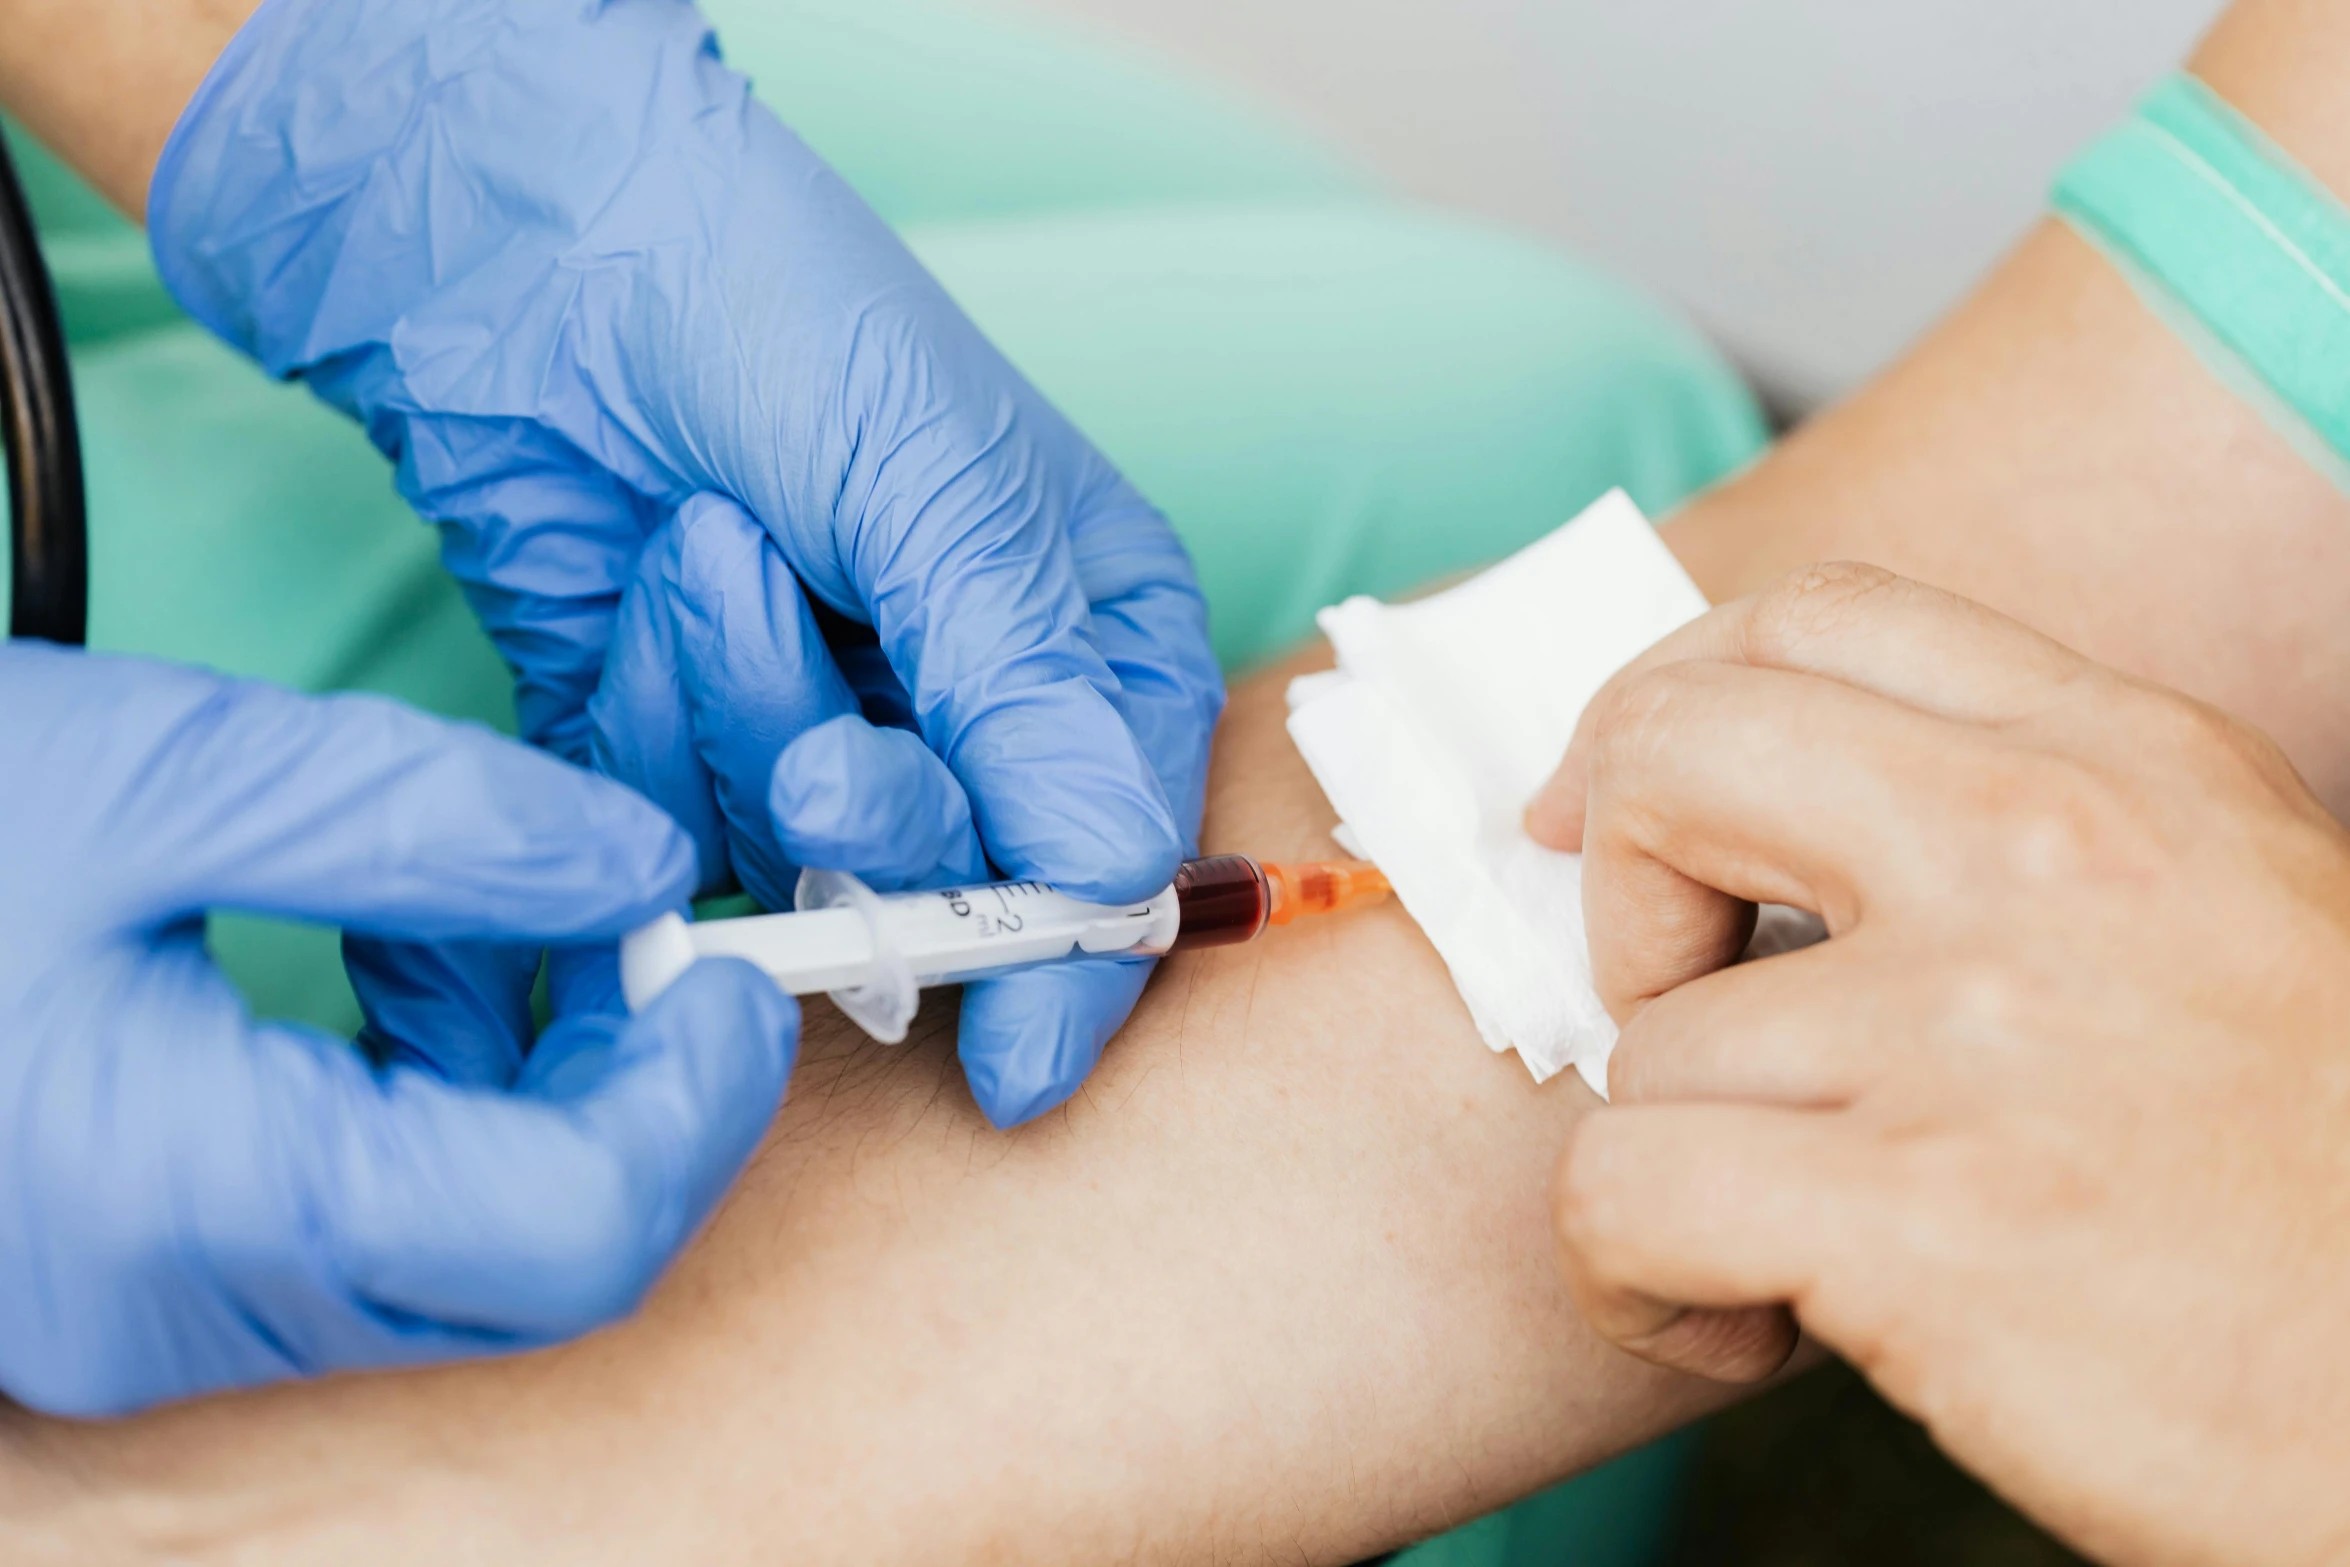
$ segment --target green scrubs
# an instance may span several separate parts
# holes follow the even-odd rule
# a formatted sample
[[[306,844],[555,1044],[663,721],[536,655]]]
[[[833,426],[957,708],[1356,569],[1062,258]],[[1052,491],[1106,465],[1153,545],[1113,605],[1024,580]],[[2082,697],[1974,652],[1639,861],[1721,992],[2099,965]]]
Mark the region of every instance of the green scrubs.
[[[1392,201],[1308,140],[1197,83],[1049,27],[940,0],[704,0],[729,54],[773,107],[866,194],[1001,346],[1171,516],[1199,563],[1226,667],[1239,670],[1310,634],[1314,609],[1352,592],[1391,594],[1509,553],[1619,483],[1654,513],[1753,457],[1765,438],[1755,406],[1730,368],[1683,324],[1625,285],[1510,234]],[[313,689],[364,688],[511,728],[507,675],[436,562],[436,536],[398,501],[386,466],[354,428],[294,387],[276,385],[180,318],[160,291],[138,234],[17,138],[72,334],[92,508],[92,645],[189,660]],[[1408,1554],[1415,1567],[1644,1560],[1672,1458],[1657,1450]],[[351,1031],[357,1020],[330,934],[223,917],[213,943],[261,1010]]]

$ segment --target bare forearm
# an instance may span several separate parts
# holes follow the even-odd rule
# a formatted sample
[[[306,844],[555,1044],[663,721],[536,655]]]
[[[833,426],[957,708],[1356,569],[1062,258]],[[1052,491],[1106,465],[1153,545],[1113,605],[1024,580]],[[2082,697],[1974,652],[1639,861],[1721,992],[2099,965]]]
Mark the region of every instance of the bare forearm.
[[[260,0],[0,0],[0,104],[127,214],[142,218],[148,184],[170,130],[218,55]]]
[[[188,1557],[233,1540],[240,1560],[512,1559],[518,1550],[566,1560],[1348,1562],[1480,1512],[1674,1424],[1720,1394],[1604,1350],[1565,1305],[1544,1205],[1549,1167],[1565,1132],[1595,1101],[1570,1077],[1536,1089],[1515,1059],[1486,1051],[1417,930],[1392,909],[1275,933],[1251,948],[1170,963],[1076,1106],[1015,1136],[986,1130],[940,1040],[892,1053],[817,1026],[781,1123],[720,1221],[639,1320],[574,1349],[501,1364],[281,1391],[100,1431],[20,1424],[14,1480],[78,1531],[72,1560],[94,1559],[90,1538],[131,1526]],[[1282,732],[1277,676],[1241,691],[1220,741],[1210,841],[1266,853],[1323,852],[1331,817]]]
[[[1689,508],[1668,530],[1677,551],[1716,600],[1747,593],[1808,560],[1864,559],[1994,605],[2103,660],[2188,690],[2240,713],[2277,736],[2337,813],[2350,802],[2350,501],[2160,323],[2102,257],[2053,221],[2031,236],[1971,299],[1888,374],[1793,438],[1759,468]],[[2263,0],[2237,7],[2196,56],[2193,67],[2338,192],[2350,192],[2350,19],[2339,7]]]

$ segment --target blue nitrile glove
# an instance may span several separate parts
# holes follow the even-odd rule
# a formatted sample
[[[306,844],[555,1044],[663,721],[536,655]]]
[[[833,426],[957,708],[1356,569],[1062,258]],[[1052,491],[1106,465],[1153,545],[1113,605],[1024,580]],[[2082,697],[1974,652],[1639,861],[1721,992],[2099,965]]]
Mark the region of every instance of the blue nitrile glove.
[[[787,907],[798,864],[851,869],[881,889],[986,879],[989,871],[965,791],[915,734],[864,717],[905,706],[884,665],[851,649],[835,662],[797,581],[769,536],[733,502],[705,495],[689,502],[653,542],[625,602],[602,688],[592,706],[600,765],[651,794],[708,846],[725,842],[748,890],[770,907]],[[975,1098],[997,1125],[1014,1125],[1064,1100],[1092,1068],[1105,1038],[1128,1014],[1150,971],[1143,961],[1104,959],[1070,962],[966,986],[958,1045]],[[1082,767],[1079,754],[1055,765]]]
[[[837,705],[825,641],[743,648],[734,639],[800,628],[723,616],[707,596],[677,612],[728,633],[685,678],[701,714],[762,714],[757,733],[703,737],[699,764],[633,778],[697,827],[710,889],[738,873],[765,897],[788,885],[786,864],[742,864],[746,842],[903,882],[967,876],[976,860],[1107,902],[1143,898],[1163,888],[1196,832],[1220,688],[1192,570],[1166,522],[1000,357],[879,220],[721,64],[699,13],[677,0],[267,0],[217,64],[167,146],[150,195],[150,228],[171,289],[200,321],[359,418],[397,465],[402,493],[444,528],[444,554],[515,669],[525,733],[575,759],[591,749],[586,704],[602,678],[618,605],[651,532],[697,493],[729,497],[748,511],[810,599],[872,632],[923,746],[861,728],[854,716],[777,774],[800,723]],[[1069,1094],[1141,990],[1142,969],[1110,964],[971,990],[961,1036],[975,1091],[998,1122],[1019,1121]],[[603,708],[616,751],[678,762],[643,700]],[[721,584],[747,604],[767,589],[757,578]],[[802,813],[778,826],[763,819],[771,803]],[[929,866],[907,857],[915,843],[941,847]]]
[[[349,1042],[302,1027],[256,1022],[204,951],[204,910],[232,906],[421,940],[609,938],[682,901],[693,882],[692,849],[670,821],[631,792],[481,730],[441,723],[373,697],[310,698],[191,670],[18,643],[0,646],[0,1125],[0,1392],[43,1410],[98,1415],[213,1389],[339,1368],[391,1365],[534,1345],[578,1333],[628,1310],[712,1207],[772,1118],[792,1060],[798,1014],[765,977],[743,963],[701,963],[633,1023],[618,1013],[612,947],[558,949],[552,976],[564,1015],[507,1087],[458,1086],[407,1065],[374,1066]]]

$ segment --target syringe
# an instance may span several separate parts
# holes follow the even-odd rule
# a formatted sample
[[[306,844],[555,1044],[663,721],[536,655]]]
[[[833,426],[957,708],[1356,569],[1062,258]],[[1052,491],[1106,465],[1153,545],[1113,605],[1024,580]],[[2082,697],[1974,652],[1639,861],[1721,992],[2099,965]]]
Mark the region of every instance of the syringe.
[[[1262,864],[1238,854],[1185,862],[1166,891],[1143,903],[1108,907],[1079,901],[1036,881],[880,895],[851,874],[813,869],[801,874],[794,912],[691,924],[673,913],[629,935],[621,946],[623,986],[631,1010],[644,1008],[700,956],[735,956],[752,961],[792,995],[825,994],[877,1041],[900,1043],[917,1009],[919,990],[1084,955],[1149,956],[1249,941],[1267,927],[1384,898],[1390,885],[1376,867],[1360,862]]]

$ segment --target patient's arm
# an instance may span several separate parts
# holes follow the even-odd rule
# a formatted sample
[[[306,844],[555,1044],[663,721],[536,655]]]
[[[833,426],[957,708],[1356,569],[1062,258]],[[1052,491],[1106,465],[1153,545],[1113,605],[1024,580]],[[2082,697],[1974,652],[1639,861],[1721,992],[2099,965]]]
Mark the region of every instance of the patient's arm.
[[[143,220],[148,183],[172,127],[215,59],[260,0],[0,0],[0,107],[6,107],[127,215]]]
[[[817,1009],[782,1121],[722,1216],[637,1320],[569,1349],[498,1363],[294,1388],[167,1412],[116,1428],[72,1428],[15,1414],[0,1424],[0,1514],[23,1530],[8,1559],[94,1562],[151,1551],[255,1561],[578,1560],[723,1562],[1346,1562],[1481,1512],[1677,1422],[1717,1396],[1604,1349],[1568,1310],[1552,1259],[1545,1191],[1562,1132],[1595,1102],[1571,1075],[1537,1090],[1517,1060],[1488,1053],[1416,928],[1392,907],[1274,931],[1254,946],[1169,961],[1091,1085],[1067,1111],[1012,1136],[987,1130],[941,1040],[883,1050]],[[1277,856],[1326,853],[1332,817],[1282,731],[1278,676],[1239,690],[1219,741],[1209,844]]]
[[[1718,601],[1751,590],[1808,561],[1865,559],[1992,604],[2101,659],[2225,705],[2275,734],[2337,814],[2350,802],[2350,501],[2155,319],[2117,272],[2070,231],[2050,221],[1898,367],[1791,439],[1753,472],[1693,505],[1666,533],[1701,585]],[[2240,0],[2197,53],[2192,67],[2342,197],[2350,193],[2350,8],[2304,0]]]

